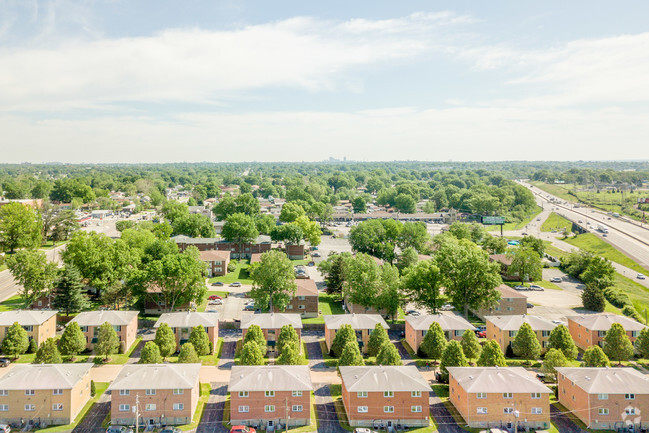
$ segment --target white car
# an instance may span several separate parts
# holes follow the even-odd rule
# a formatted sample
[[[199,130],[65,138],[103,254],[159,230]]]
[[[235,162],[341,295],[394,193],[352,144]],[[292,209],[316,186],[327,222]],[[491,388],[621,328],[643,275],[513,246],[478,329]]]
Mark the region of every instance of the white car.
[[[643,280],[645,279],[645,275],[641,273],[638,273],[637,275],[637,279],[641,279]]]
[[[535,291],[544,291],[544,288],[538,285],[530,285],[529,289]]]
[[[223,303],[224,302],[220,299],[213,299],[215,300],[210,300],[208,303],[208,305],[222,305]]]
[[[563,325],[564,323],[563,321],[559,320],[552,320],[552,323],[558,325]]]
[[[560,277],[554,277],[550,279],[550,282],[555,283],[560,283],[562,282],[562,278]]]

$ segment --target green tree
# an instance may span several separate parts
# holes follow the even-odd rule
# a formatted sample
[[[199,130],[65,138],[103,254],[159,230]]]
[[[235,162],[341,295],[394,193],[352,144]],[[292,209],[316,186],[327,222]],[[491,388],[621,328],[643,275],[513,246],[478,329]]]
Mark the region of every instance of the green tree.
[[[295,346],[298,354],[300,353],[299,346],[299,338],[293,326],[289,324],[290,325],[284,325],[280,330],[279,336],[277,338],[276,348],[279,354],[283,353],[284,349],[287,344],[291,344]]]
[[[437,264],[434,260],[425,260],[417,263],[409,268],[402,278],[402,285],[407,298],[418,306],[427,309],[433,314],[437,312],[440,296],[440,291],[442,283],[444,279]]]
[[[193,344],[191,342],[187,342],[181,346],[181,348],[178,359],[177,363],[201,363],[200,359],[195,349]]]
[[[18,248],[37,248],[41,243],[41,222],[39,213],[33,208],[17,202],[13,202],[0,207],[0,245],[11,252]]]
[[[352,257],[351,253],[345,252],[343,253],[330,253],[326,260],[321,261],[317,266],[319,271],[323,274],[325,283],[327,288],[327,293],[334,293],[341,294],[346,279],[346,275],[349,261]]]
[[[441,360],[440,367],[440,371],[443,377],[448,378],[448,372],[447,367],[464,367],[469,366],[468,362],[466,358],[461,345],[459,341],[451,340],[447,345],[443,353]]]
[[[336,358],[340,357],[345,347],[348,343],[353,343],[358,345],[355,332],[352,327],[348,324],[343,324],[337,331],[333,340],[331,347],[331,351]]]
[[[418,254],[416,250],[412,247],[408,247],[402,251],[397,260],[397,264],[396,265],[399,270],[402,274],[411,267],[415,265],[419,260]]]
[[[353,208],[353,212],[361,214],[366,213],[367,209],[366,208],[366,203],[365,199],[361,196],[358,196],[353,199],[352,204]]]
[[[236,209],[237,205],[234,198],[229,195],[227,195],[220,199],[220,200],[213,208],[215,216],[221,221],[227,219],[231,215],[237,213]]]
[[[91,380],[90,387],[91,398],[92,396],[93,398],[96,394],[96,386],[94,380]]]
[[[270,235],[272,240],[276,242],[285,242],[290,245],[297,245],[302,241],[304,237],[304,233],[301,227],[295,223],[289,223],[277,226],[272,229]]]
[[[379,351],[376,357],[376,364],[379,365],[395,366],[399,366],[403,365],[400,354],[395,346],[389,340],[381,346]]]
[[[397,244],[402,251],[411,248],[417,251],[422,251],[430,240],[430,236],[427,230],[426,224],[422,222],[405,222],[397,237]]]
[[[609,359],[602,349],[598,346],[590,346],[584,353],[583,358],[583,362],[585,367],[609,367],[610,363]]]
[[[649,358],[649,328],[643,328],[640,332],[636,339],[635,344],[635,349],[642,358]]]
[[[447,343],[445,336],[440,324],[438,322],[434,322],[430,325],[429,329],[424,337],[420,346],[420,350],[428,357],[434,360],[440,359],[446,347]]]
[[[94,346],[95,353],[99,356],[104,356],[104,360],[107,361],[109,355],[118,353],[120,346],[119,338],[115,330],[111,324],[105,321],[99,328],[97,339],[97,341]]]
[[[250,325],[243,339],[243,345],[249,342],[253,342],[259,346],[261,350],[266,351],[267,343],[266,339],[264,336],[263,332],[259,326],[254,324]]]
[[[347,342],[344,347],[342,351],[339,359],[337,363],[338,367],[343,366],[363,366],[364,364],[363,358],[360,352],[359,347],[356,341],[351,342]]]
[[[542,265],[541,258],[537,252],[530,248],[523,247],[511,254],[512,258],[512,262],[508,269],[508,273],[511,275],[517,275],[521,282],[528,281],[537,281],[542,279]]]
[[[58,364],[62,363],[62,358],[54,338],[49,338],[41,344],[36,353],[33,364]]]
[[[173,233],[177,235],[185,235],[190,237],[203,238],[212,238],[216,236],[216,233],[211,219],[207,216],[201,214],[197,214],[189,214],[175,219],[172,223]]]
[[[586,285],[595,287],[601,291],[613,285],[613,280],[615,273],[615,269],[610,261],[602,257],[592,257],[589,262],[585,270],[581,273],[580,278]]]
[[[398,194],[395,199],[395,208],[399,211],[404,213],[411,214],[416,212],[416,202],[414,198],[409,195],[405,194]]]
[[[161,355],[165,359],[176,351],[176,338],[173,331],[167,323],[163,323],[157,328],[156,332],[154,340],[153,340],[158,347]]]
[[[240,360],[239,365],[264,365],[264,360],[262,350],[259,345],[251,341],[249,341],[243,345],[240,356]]]
[[[7,329],[1,346],[3,354],[11,355],[15,359],[20,355],[26,352],[29,347],[29,341],[28,334],[18,322],[16,322]]]
[[[321,235],[322,233],[319,224],[305,216],[300,216],[295,220],[294,224],[300,227],[302,231],[304,239],[312,245],[315,246],[319,245],[321,241]]]
[[[535,251],[540,257],[543,257],[545,250],[545,245],[542,239],[529,235],[523,237],[519,242],[522,247],[531,249]]]
[[[628,361],[633,356],[634,352],[633,346],[622,325],[618,323],[613,323],[610,329],[606,333],[604,340],[603,347],[604,352],[608,357],[609,359],[617,361],[619,365],[622,361]]]
[[[461,345],[465,356],[468,360],[476,359],[480,356],[482,348],[476,335],[474,331],[468,330],[463,333],[461,341]]]
[[[191,343],[196,352],[200,356],[210,355],[211,350],[211,343],[207,334],[204,327],[199,325],[194,327],[191,332],[188,342]]]
[[[603,312],[605,308],[606,303],[604,295],[602,290],[597,287],[593,285],[587,285],[581,295],[582,299],[583,307],[591,311],[599,312]]]
[[[163,360],[160,353],[160,349],[156,343],[152,341],[148,341],[144,346],[141,351],[139,363],[142,364],[161,364]]]
[[[532,328],[528,323],[523,323],[516,335],[512,344],[512,348],[515,355],[528,361],[528,362],[539,358],[542,349],[536,334]]]
[[[236,212],[245,214],[251,216],[256,217],[260,212],[260,204],[258,200],[249,192],[243,191],[244,188],[242,183],[241,187],[243,193],[235,198],[236,208]]]
[[[253,217],[242,213],[235,213],[228,216],[224,225],[223,226],[221,235],[227,240],[239,244],[239,252],[243,252],[243,243],[252,243],[259,234]]]
[[[293,340],[286,340],[282,346],[282,350],[276,361],[277,365],[298,365],[302,364],[302,357],[299,350],[297,342]]]
[[[283,205],[279,218],[280,222],[290,223],[296,221],[300,217],[305,215],[305,210],[299,204],[292,202],[288,202]]]
[[[68,316],[73,313],[77,313],[89,307],[90,304],[86,296],[83,292],[84,286],[81,280],[81,275],[75,266],[71,265],[67,265],[63,269],[60,276],[55,283],[54,297],[52,301],[52,306]]]
[[[251,298],[254,299],[256,305],[265,307],[270,304],[270,311],[279,310],[284,310],[291,300],[295,295],[297,288],[293,266],[291,262],[283,252],[276,250],[271,250],[261,255],[260,263],[254,266],[250,272],[250,276],[253,282],[253,288],[249,293]]]
[[[545,356],[543,363],[541,367],[541,371],[552,378],[556,378],[556,367],[564,367],[568,365],[568,362],[562,351],[557,349],[549,349]]]
[[[47,296],[51,293],[58,271],[56,264],[48,261],[45,255],[42,251],[32,250],[21,250],[14,254],[7,257],[6,263],[13,276],[22,287],[18,289],[20,297],[24,300],[25,306],[29,306],[40,297]]]
[[[78,323],[76,322],[70,322],[66,327],[58,344],[60,351],[64,355],[73,357],[85,350],[86,346],[86,342],[85,337]]]
[[[578,354],[578,350],[567,327],[564,325],[559,325],[551,331],[548,341],[548,348],[552,348],[561,350],[566,358],[570,360],[575,360]]]
[[[403,226],[400,223],[393,220],[384,220],[372,219],[359,223],[350,229],[349,240],[354,252],[365,253],[391,263],[395,259],[396,255],[395,250],[400,233]]]
[[[377,356],[380,350],[385,343],[390,343],[389,337],[386,331],[381,324],[377,323],[374,329],[371,333],[369,339],[367,348],[369,356]]]
[[[497,366],[502,367],[506,367],[507,363],[503,353],[498,343],[494,340],[488,340],[482,348],[482,351],[479,358],[478,357],[477,365],[481,367]]]
[[[276,227],[276,221],[274,216],[269,214],[259,215],[259,216],[255,217],[255,226],[257,230],[260,234],[270,235],[273,228]]]

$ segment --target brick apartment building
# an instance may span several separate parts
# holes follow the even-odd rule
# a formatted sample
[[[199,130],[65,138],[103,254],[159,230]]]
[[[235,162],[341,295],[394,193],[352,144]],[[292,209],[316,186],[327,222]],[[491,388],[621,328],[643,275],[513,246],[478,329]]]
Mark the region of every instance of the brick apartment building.
[[[301,351],[301,333],[303,325],[299,314],[273,313],[263,313],[261,314],[255,314],[244,316],[241,320],[242,338],[245,338],[248,328],[252,325],[258,325],[261,329],[267,342],[267,348],[271,351],[275,351],[276,341],[283,326],[290,325],[294,328],[300,340],[298,346]]]
[[[8,328],[17,322],[24,328],[30,340],[35,340],[37,345],[43,343],[46,339],[55,337],[56,331],[56,323],[57,311],[44,310],[40,311],[28,310],[15,310],[13,311],[0,312],[0,342],[4,339]]]
[[[200,260],[206,263],[207,267],[207,275],[209,278],[226,275],[228,272],[227,268],[230,261],[230,251],[223,251],[209,250],[207,251],[200,251],[199,256]]]
[[[214,353],[218,341],[219,319],[219,313],[191,312],[176,312],[174,313],[163,313],[153,326],[157,329],[162,323],[166,323],[172,330],[176,338],[177,350],[180,350],[181,346],[188,340],[194,327],[201,326],[204,328],[210,341],[211,348],[211,352]]]
[[[569,331],[575,343],[580,349],[584,350],[593,345],[597,345],[602,346],[606,334],[614,322],[622,325],[632,343],[634,343],[639,332],[647,327],[632,319],[625,316],[603,313],[605,314],[587,314],[567,317]]]
[[[303,318],[310,318],[317,317],[319,313],[318,297],[319,293],[315,281],[311,279],[296,279],[295,282],[297,286],[296,294],[293,297],[287,306],[285,310],[287,312],[300,314]]]
[[[502,316],[507,315],[520,315],[527,314],[527,296],[506,285],[503,284],[495,288],[500,293],[500,298],[497,305],[491,308],[484,308],[477,310],[473,310],[474,314],[478,317],[484,320],[485,316],[498,315]]]
[[[176,243],[180,251],[184,251],[189,245],[194,246],[200,251],[229,251],[231,258],[239,259],[250,258],[253,253],[263,253],[271,250],[271,240],[269,236],[261,235],[251,243],[244,243],[240,245],[239,243],[226,241],[218,238],[193,238],[182,235],[171,237]]]
[[[504,353],[511,344],[512,344],[520,328],[524,323],[528,323],[536,335],[542,348],[542,354],[546,351],[550,333],[557,325],[550,321],[539,316],[527,315],[518,315],[514,316],[486,316],[486,335],[488,339],[497,341]]]
[[[79,325],[86,338],[87,349],[92,350],[94,345],[97,341],[100,326],[106,322],[113,326],[119,338],[122,352],[127,352],[137,338],[138,318],[138,311],[114,310],[101,310],[95,311],[81,312],[67,324],[75,322]]]
[[[173,311],[178,312],[195,311],[197,307],[194,302],[176,303],[171,309],[171,305],[167,306],[160,287],[153,286],[148,288],[144,297],[144,310],[146,315],[155,315]]]
[[[439,323],[444,333],[447,340],[461,340],[463,334],[467,331],[474,332],[476,328],[460,315],[453,313],[441,313],[437,314],[414,316],[407,316],[405,322],[405,335],[406,341],[415,352],[417,352],[423,340],[431,325],[435,322]]]
[[[361,353],[367,353],[367,347],[371,333],[378,323],[386,330],[390,329],[383,318],[378,314],[341,314],[339,315],[327,315],[323,316],[324,320],[325,342],[327,349],[330,350],[336,334],[339,329],[344,325],[350,325],[355,332]]]

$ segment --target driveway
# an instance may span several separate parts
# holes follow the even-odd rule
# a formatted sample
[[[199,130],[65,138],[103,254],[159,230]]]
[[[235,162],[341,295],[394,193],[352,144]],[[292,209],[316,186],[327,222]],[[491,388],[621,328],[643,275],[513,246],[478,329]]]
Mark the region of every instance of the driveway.
[[[550,405],[551,421],[561,433],[588,433],[582,429],[578,426],[567,416],[560,412],[558,408],[553,405]]]
[[[416,361],[412,359],[411,355],[409,353],[406,349],[403,344],[400,340],[396,341],[392,341],[398,350],[401,358],[404,365],[409,366],[407,365],[412,365],[416,366]]]
[[[319,420],[318,433],[347,433],[347,431],[341,427],[338,418],[330,391],[328,384],[314,384],[314,390],[317,416]]]
[[[317,335],[304,335],[304,333],[302,337],[305,343],[307,351],[309,362],[309,367],[312,368],[319,369],[328,368],[324,362],[324,357],[321,348],[320,344],[320,340],[321,336]]]
[[[430,412],[432,416],[437,424],[439,433],[467,433],[459,426],[458,426],[455,420],[441,400],[436,396],[434,392],[430,392]]]
[[[72,431],[74,433],[103,433],[106,431],[102,427],[102,423],[110,411],[110,394],[104,393],[89,411],[84,418]]]
[[[210,433],[214,432],[219,433],[227,433],[229,430],[223,426],[222,421],[225,408],[225,403],[227,395],[227,383],[211,383],[212,389],[207,402],[205,405],[202,418],[196,430],[196,433]]]
[[[237,339],[231,339],[224,340],[221,350],[221,356],[218,363],[218,368],[230,370],[234,365],[234,361]]]
[[[251,311],[244,311],[245,303],[251,300],[244,297],[244,292],[230,292],[229,296],[224,300],[223,305],[215,306],[210,306],[210,308],[215,308],[220,315],[221,320],[228,321],[240,320],[243,316],[253,314]]]

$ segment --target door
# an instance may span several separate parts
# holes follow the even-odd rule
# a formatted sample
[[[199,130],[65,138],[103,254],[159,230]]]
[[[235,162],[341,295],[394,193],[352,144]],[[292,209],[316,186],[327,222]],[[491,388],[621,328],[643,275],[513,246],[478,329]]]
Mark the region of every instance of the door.
[[[272,431],[274,426],[274,421],[272,420],[268,420],[267,425],[267,430],[268,430]]]

